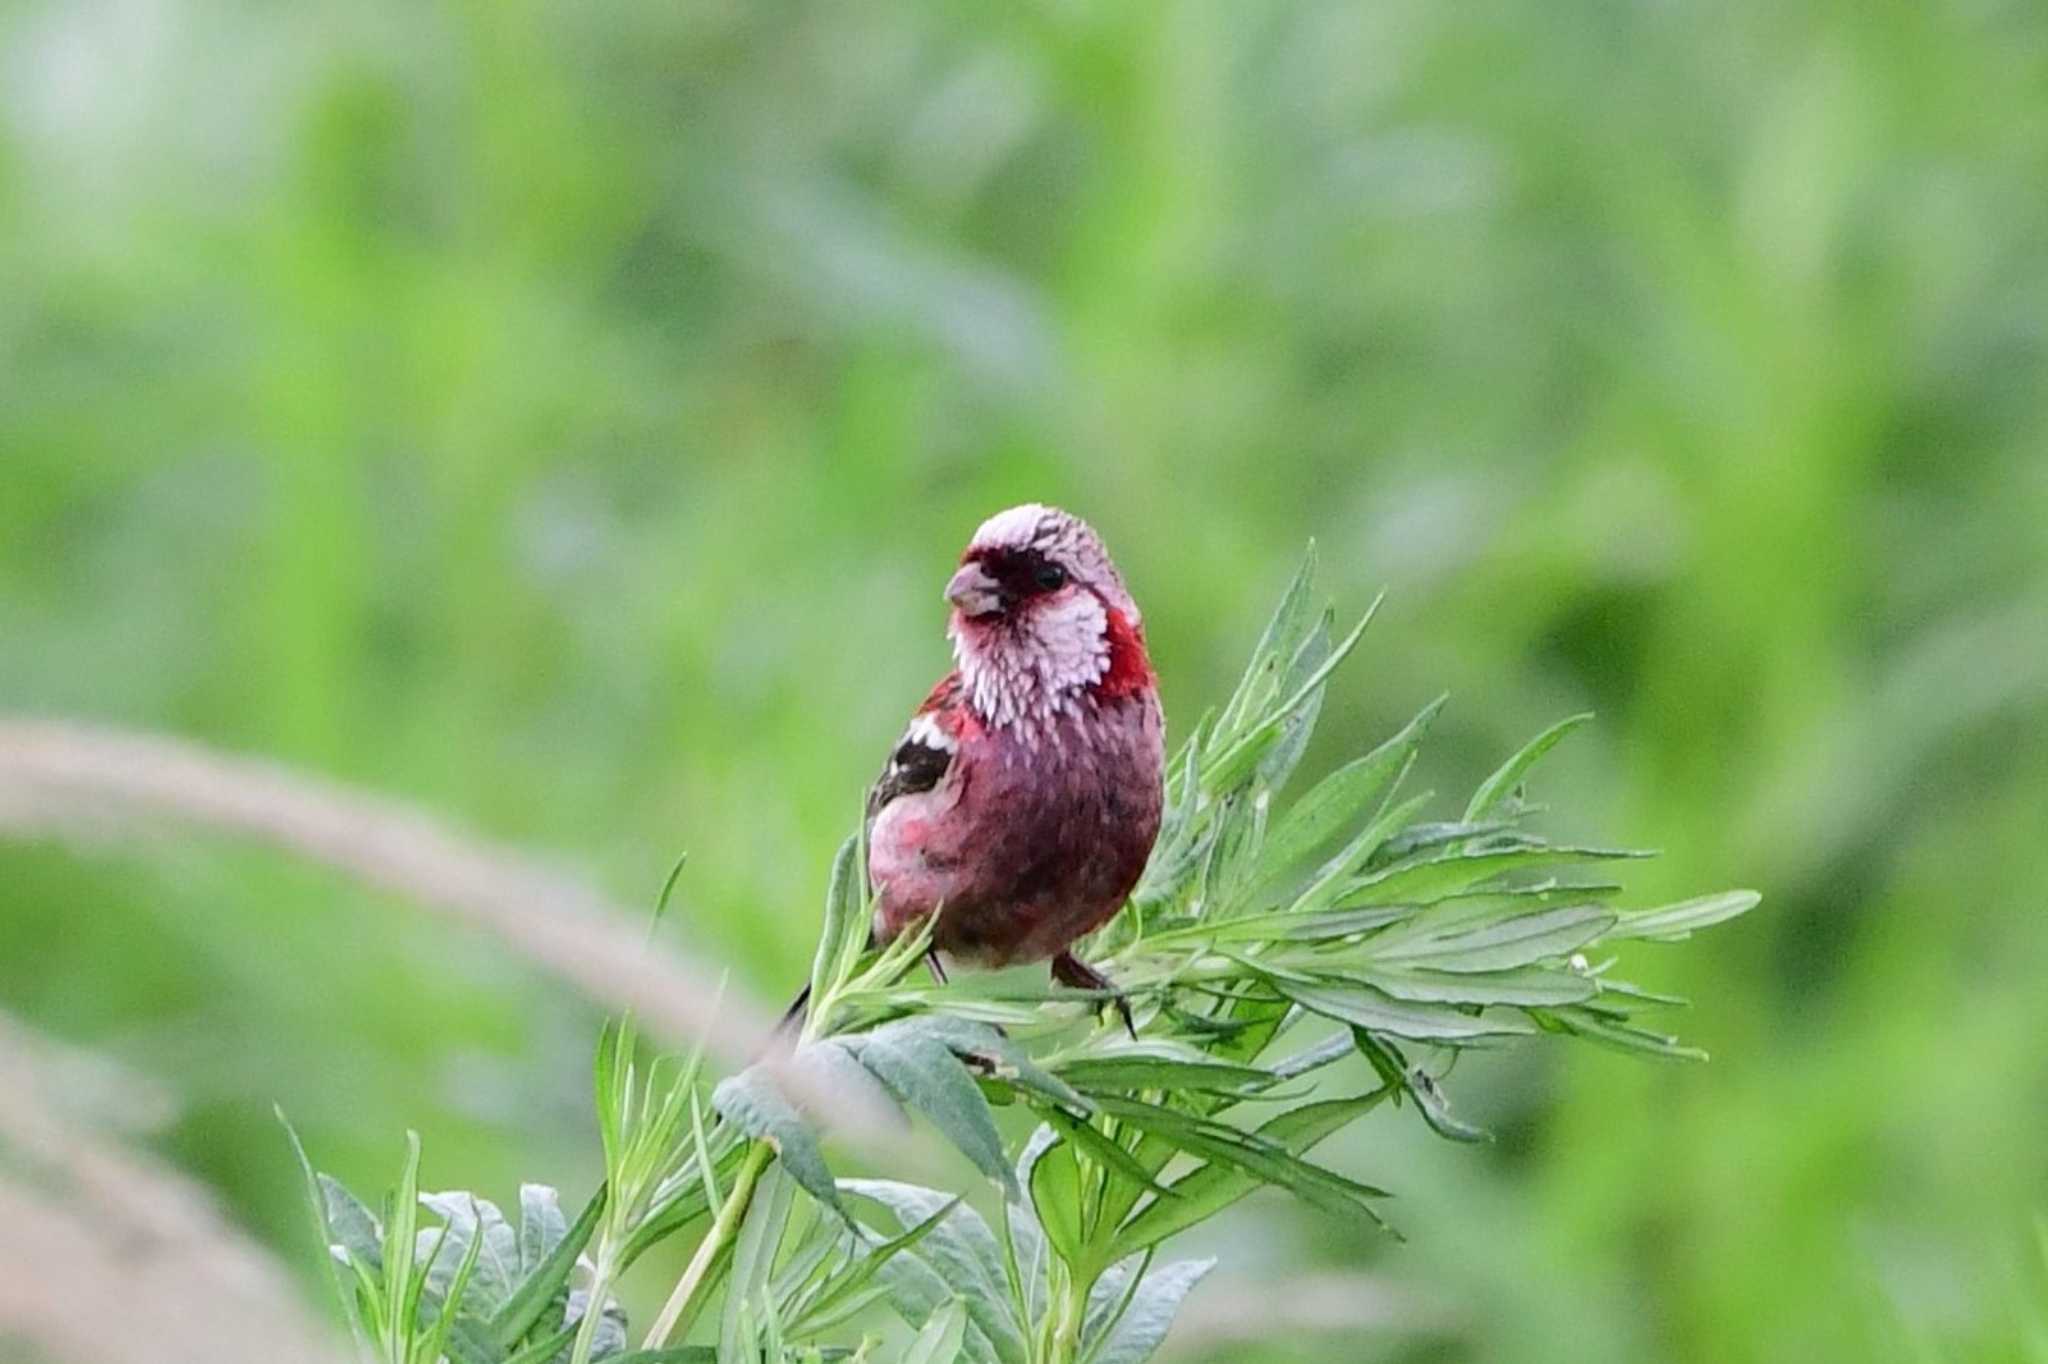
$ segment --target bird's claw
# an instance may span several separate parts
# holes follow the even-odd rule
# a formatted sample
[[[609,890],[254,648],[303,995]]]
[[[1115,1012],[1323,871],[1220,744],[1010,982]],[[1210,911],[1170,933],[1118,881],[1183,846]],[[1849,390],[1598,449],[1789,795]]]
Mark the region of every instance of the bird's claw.
[[[1108,1003],[1115,1008],[1132,1040],[1137,1040],[1133,1014],[1127,997],[1115,987],[1110,979],[1077,958],[1070,952],[1061,952],[1051,960],[1051,973],[1055,981],[1073,988],[1109,993]]]

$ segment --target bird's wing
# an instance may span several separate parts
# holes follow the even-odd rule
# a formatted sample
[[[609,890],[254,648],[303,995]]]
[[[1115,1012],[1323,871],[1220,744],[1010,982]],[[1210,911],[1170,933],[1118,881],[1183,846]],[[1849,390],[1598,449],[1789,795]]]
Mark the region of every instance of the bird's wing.
[[[956,672],[941,681],[915,713],[869,794],[867,812],[870,821],[895,799],[934,789],[950,769],[961,739],[961,684]]]

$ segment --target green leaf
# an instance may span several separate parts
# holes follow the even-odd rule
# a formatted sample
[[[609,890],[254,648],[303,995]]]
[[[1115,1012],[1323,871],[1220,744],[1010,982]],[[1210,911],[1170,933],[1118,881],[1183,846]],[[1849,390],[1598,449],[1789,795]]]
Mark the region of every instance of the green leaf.
[[[781,1164],[769,1166],[760,1178],[733,1250],[732,1265],[721,1316],[719,1358],[739,1360],[741,1342],[748,1339],[748,1316],[760,1307],[790,1215],[796,1183],[785,1159]],[[818,1200],[831,1208],[840,1209],[836,1187],[829,1198]]]
[[[523,1281],[541,1267],[551,1252],[568,1234],[569,1224],[561,1209],[558,1191],[551,1186],[524,1182],[520,1189],[521,1220],[518,1235],[519,1277]]]
[[[1028,1180],[1032,1205],[1047,1242],[1068,1266],[1079,1265],[1087,1235],[1081,1221],[1082,1205],[1081,1183],[1073,1146],[1062,1139],[1048,1144],[1029,1165]]]
[[[1452,1042],[1484,1037],[1530,1033],[1535,1030],[1521,1018],[1510,1014],[1470,1014],[1452,1006],[1395,1000],[1378,989],[1363,984],[1336,982],[1321,986],[1306,986],[1284,981],[1276,984],[1283,994],[1311,1012],[1344,1023],[1413,1040]]]
[[[545,1335],[507,1355],[490,1357],[499,1360],[499,1364],[554,1364],[558,1359],[567,1360],[566,1351],[572,1346],[577,1333],[577,1323],[568,1323],[549,1335]],[[457,1364],[466,1364],[465,1360]]]
[[[1252,651],[1247,669],[1226,708],[1222,724],[1232,726],[1264,708],[1279,692],[1285,667],[1309,633],[1317,616],[1313,603],[1313,585],[1317,559],[1316,546],[1312,542]]]
[[[1279,735],[1258,764],[1255,774],[1255,785],[1268,791],[1280,790],[1285,785],[1305,753],[1320,718],[1327,688],[1319,687],[1284,721]],[[1281,682],[1281,691],[1290,691],[1321,666],[1330,653],[1335,614],[1326,610],[1297,650]]]
[[[1160,1348],[1184,1299],[1215,1265],[1215,1259],[1176,1262],[1143,1274],[1121,1315],[1110,1324],[1107,1334],[1091,1345],[1089,1353],[1094,1364],[1145,1364]],[[1122,1266],[1122,1273],[1107,1274],[1091,1296],[1091,1317],[1094,1313],[1096,1295],[1100,1295],[1107,1306],[1119,1301],[1128,1289],[1127,1276],[1140,1272],[1136,1267]]]
[[[487,1316],[501,1306],[520,1277],[518,1235],[495,1204],[466,1191],[421,1194],[419,1203],[443,1218],[444,1228],[419,1231],[415,1256],[426,1272],[428,1288],[445,1295],[473,1239],[482,1242],[469,1288],[479,1316]]]
[[[1258,1067],[1232,1065],[1203,1059],[1187,1059],[1165,1055],[1148,1055],[1134,1048],[1130,1052],[1078,1057],[1062,1064],[1062,1070],[1074,1084],[1092,1091],[1137,1089],[1239,1091],[1246,1088],[1269,1086],[1275,1077]]]
[[[1594,718],[1590,712],[1564,718],[1539,734],[1491,775],[1476,791],[1464,814],[1466,822],[1481,820],[1505,807],[1530,769],[1566,736]]]
[[[1281,1145],[1229,1125],[1134,1100],[1105,1098],[1102,1103],[1104,1110],[1124,1122],[1189,1154],[1233,1165],[1263,1181],[1286,1189],[1316,1206],[1339,1216],[1359,1211],[1376,1218],[1366,1200],[1385,1197],[1385,1192],[1359,1183],[1299,1158]]]
[[[999,1308],[1007,1299],[1007,1276],[1000,1247],[982,1216],[956,1199],[930,1189],[885,1180],[843,1180],[840,1187],[848,1193],[873,1200],[887,1207],[904,1230],[936,1218],[937,1224],[923,1239],[917,1251],[967,1303],[970,1317],[988,1338],[1005,1364],[1021,1364],[1028,1350],[1014,1322]]]
[[[1553,1023],[1561,1030],[1619,1050],[1653,1056],[1663,1060],[1704,1061],[1709,1057],[1705,1051],[1679,1043],[1675,1037],[1652,1032],[1608,1019],[1582,1007],[1546,1011],[1540,1016],[1544,1021]]]
[[[1737,917],[1756,907],[1762,897],[1758,892],[1747,890],[1736,890],[1701,897],[1645,911],[1620,915],[1617,923],[1603,935],[1607,939],[1641,939],[1668,942],[1684,940],[1694,931]]]
[[[316,1174],[299,1136],[280,1104],[272,1109],[285,1131],[301,1173],[307,1208],[313,1220],[325,1276],[340,1302],[353,1339],[361,1349],[368,1349],[368,1335],[361,1314],[358,1298],[351,1281],[351,1270],[335,1259],[334,1248],[341,1242],[334,1225],[326,1182]],[[369,1212],[337,1183],[335,1187],[351,1205],[359,1209],[366,1224],[363,1243],[375,1253],[379,1236]]]
[[[373,1270],[381,1270],[383,1258],[381,1228],[375,1216],[337,1180],[325,1174],[316,1175],[318,1194],[324,1206],[324,1221],[331,1243],[360,1258]]]
[[[1148,1249],[1187,1228],[1208,1220],[1267,1182],[1229,1162],[1210,1161],[1167,1185],[1174,1198],[1155,1198],[1121,1227],[1104,1258],[1114,1262]],[[1311,1103],[1276,1116],[1254,1129],[1257,1137],[1273,1147],[1298,1157],[1381,1103],[1392,1090],[1381,1089],[1364,1096]]]
[[[943,1014],[933,1014],[899,1023],[936,1038],[958,1056],[971,1060],[992,1076],[1003,1079],[1054,1101],[1087,1112],[1092,1106],[1087,1098],[1064,1080],[1043,1068],[1015,1043],[985,1023]]]
[[[1363,1029],[1352,1028],[1351,1037],[1357,1050],[1369,1060],[1383,1080],[1413,1098],[1427,1125],[1440,1136],[1459,1142],[1473,1143],[1491,1140],[1491,1135],[1483,1129],[1463,1123],[1452,1116],[1448,1099],[1436,1081],[1420,1065],[1411,1065],[1391,1041],[1373,1035]]]
[[[1203,767],[1202,782],[1210,792],[1219,793],[1234,790],[1249,777],[1270,749],[1277,743],[1289,718],[1313,697],[1334,670],[1356,646],[1379,609],[1383,597],[1376,600],[1356,627],[1286,699],[1266,712],[1253,728],[1234,739],[1224,751]]]
[[[943,1306],[927,1321],[903,1358],[903,1364],[953,1364],[960,1356],[968,1320],[967,1308],[957,1297]]]
[[[1385,794],[1406,766],[1445,700],[1438,698],[1415,717],[1403,730],[1369,753],[1334,771],[1295,803],[1267,839],[1252,889],[1254,893],[1278,880],[1354,820],[1365,807]]]
[[[1355,976],[1396,999],[1415,1002],[1478,1005],[1550,1006],[1577,1003],[1592,998],[1600,989],[1594,979],[1564,971],[1527,967],[1490,972],[1454,972],[1420,969],[1373,967],[1356,971]]]
[[[465,1251],[441,1292],[439,1313],[424,1342],[423,1359],[437,1362],[448,1353],[448,1346],[455,1333],[458,1314],[462,1311],[477,1269],[483,1262],[494,1238],[478,1230],[484,1223],[483,1207],[472,1198],[467,1220],[473,1234],[468,1237]],[[434,1263],[444,1253],[445,1245],[437,1243],[429,1255],[429,1276],[431,1280]],[[465,1339],[474,1339],[473,1329],[464,1329]],[[444,1227],[444,1244],[447,1230],[454,1225],[452,1218]],[[476,1341],[485,1349],[489,1348],[488,1341]]]
[[[782,1167],[806,1192],[826,1206],[842,1212],[834,1181],[813,1132],[760,1066],[754,1066],[721,1082],[713,1092],[713,1108],[747,1136],[766,1141],[776,1152]]]
[[[1431,792],[1423,792],[1383,810],[1341,852],[1322,867],[1290,906],[1291,912],[1305,917],[1325,911],[1361,883],[1354,878],[1354,873],[1368,862],[1386,840],[1406,824],[1417,810],[1433,798]]]
[[[1153,1179],[1153,1171],[1138,1161],[1132,1153],[1089,1122],[1054,1109],[1048,1115],[1049,1122],[1078,1150],[1087,1152],[1097,1164],[1120,1175],[1142,1190],[1157,1193],[1167,1192]]]
[[[1374,965],[1401,963],[1447,972],[1498,972],[1563,957],[1596,939],[1616,923],[1615,912],[1599,905],[1576,905],[1542,909],[1432,934],[1430,920],[1419,918],[1366,944]]]
[[[985,1174],[1008,1187],[1012,1174],[987,1101],[967,1070],[946,1044],[918,1025],[920,1019],[889,1024],[863,1037],[844,1039],[855,1056],[906,1106],[921,1112]]]
[[[842,843],[833,864],[825,908],[825,915],[810,976],[810,999],[824,1001],[866,941],[866,924],[857,923],[864,898],[858,881],[862,839],[855,835]],[[851,954],[846,948],[849,938],[857,940]]]
[[[1360,878],[1345,889],[1338,902],[1345,905],[1400,902],[1431,903],[1477,885],[1507,871],[1532,866],[1570,864],[1596,860],[1637,859],[1654,855],[1645,851],[1543,845],[1458,853],[1417,862],[1398,863]]]
[[[1393,923],[1420,911],[1420,906],[1376,906],[1303,912],[1290,909],[1244,916],[1164,933],[1156,939],[1197,938],[1221,945],[1251,942],[1325,942],[1350,937]]]
[[[535,1241],[522,1236],[522,1261],[531,1246],[546,1245],[545,1254],[506,1299],[490,1322],[489,1333],[499,1346],[507,1349],[524,1338],[558,1297],[565,1297],[571,1273],[595,1230],[606,1202],[606,1188],[601,1185],[571,1226],[553,1239],[552,1220],[546,1211],[536,1211],[533,1218],[540,1223]],[[552,1218],[560,1218],[559,1206],[552,1209]],[[523,1211],[528,1197],[522,1188]]]
[[[832,1280],[791,1327],[807,1334],[821,1334],[830,1322],[834,1324],[852,1314],[851,1304],[865,1299],[874,1278],[892,1258],[914,1247],[945,1221],[961,1200],[955,1198],[942,1204],[922,1220],[910,1225],[897,1236],[877,1241],[863,1240],[862,1248],[847,1270]]]
[[[416,1236],[418,1217],[418,1170],[420,1159],[420,1140],[417,1132],[407,1131],[407,1154],[397,1189],[386,1196],[381,1249],[383,1264],[382,1301],[386,1309],[385,1332],[387,1354],[399,1358],[416,1322],[419,1297],[424,1285],[424,1275],[415,1275]]]
[[[898,1253],[884,1264],[880,1272],[893,1310],[909,1325],[920,1323],[957,1295],[957,1289],[913,1249]],[[970,1317],[963,1335],[960,1352],[970,1364],[1000,1364],[995,1347]]]

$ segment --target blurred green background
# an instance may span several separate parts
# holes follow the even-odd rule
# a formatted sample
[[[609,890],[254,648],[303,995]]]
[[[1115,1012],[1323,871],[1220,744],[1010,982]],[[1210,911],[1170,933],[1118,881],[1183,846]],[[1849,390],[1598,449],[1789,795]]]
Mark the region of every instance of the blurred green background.
[[[1681,1029],[1716,1061],[1688,1069],[1537,1045],[1459,1071],[1452,1091],[1501,1141],[1458,1149],[1386,1115],[1333,1158],[1396,1192],[1406,1246],[1267,1200],[1233,1226],[1230,1269],[1256,1279],[1354,1265],[1452,1306],[1456,1330],[1232,1347],[1215,1359],[1692,1361],[2046,1358],[2027,1249],[2048,1192],[2048,12],[2036,4],[1533,0],[872,6],[813,3],[18,0],[0,9],[0,708],[163,730],[367,785],[579,867],[635,904],[690,850],[678,937],[768,999],[806,962],[824,866],[904,713],[945,664],[939,584],[973,524],[1011,501],[1059,501],[1102,528],[1143,602],[1176,729],[1223,694],[1305,539],[1318,538],[1339,603],[1391,602],[1333,696],[1313,767],[1351,754],[1449,688],[1423,783],[1457,793],[1548,720],[1598,710],[1539,785],[1562,832],[1667,848],[1632,884],[1641,901],[1740,884],[1765,891],[1763,910],[1682,949],[1642,949],[1639,977],[1697,1000]],[[103,854],[0,842],[0,1009],[158,1075],[184,1102],[158,1148],[309,1272],[279,1100],[329,1169],[378,1188],[409,1124],[425,1134],[429,1183],[587,1185],[595,1166],[585,1089],[597,1011],[496,947],[278,855],[198,838]]]

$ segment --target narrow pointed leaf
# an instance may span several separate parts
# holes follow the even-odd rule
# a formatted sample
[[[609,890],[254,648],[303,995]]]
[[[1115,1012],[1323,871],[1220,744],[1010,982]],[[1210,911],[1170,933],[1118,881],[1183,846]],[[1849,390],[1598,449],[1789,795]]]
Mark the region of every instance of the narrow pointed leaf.
[[[1481,1128],[1464,1123],[1452,1115],[1448,1098],[1435,1080],[1420,1066],[1408,1062],[1391,1040],[1375,1036],[1363,1029],[1353,1028],[1351,1036],[1356,1049],[1367,1058],[1385,1082],[1396,1087],[1413,1099],[1426,1124],[1440,1136],[1453,1141],[1477,1143],[1491,1140],[1491,1134]]]
[[[1594,980],[1571,972],[1530,967],[1479,973],[1466,973],[1376,966],[1356,972],[1356,978],[1374,986],[1396,999],[1415,1002],[1478,1005],[1552,1006],[1576,1003],[1592,998],[1600,989]]]
[[[1408,762],[1444,701],[1440,697],[1393,737],[1369,753],[1336,770],[1294,804],[1266,840],[1254,889],[1273,883],[1352,823],[1367,806],[1384,795]]]
[[[767,1141],[775,1150],[783,1168],[811,1196],[828,1207],[840,1210],[836,1186],[813,1131],[763,1070],[758,1065],[722,1081],[713,1092],[713,1108],[747,1136]]]
[[[605,1204],[606,1189],[601,1185],[576,1220],[548,1249],[544,1259],[514,1289],[491,1320],[489,1330],[496,1343],[507,1349],[525,1336],[558,1297],[565,1297],[571,1273],[595,1230]]]
[[[1339,897],[1342,904],[1388,903],[1398,901],[1428,903],[1479,885],[1507,871],[1534,866],[1575,864],[1595,860],[1634,859],[1653,855],[1643,850],[1542,846],[1452,854],[1422,861],[1396,864],[1358,879]]]
[[[922,1113],[984,1173],[1007,1186],[1012,1174],[987,1101],[961,1061],[938,1038],[913,1026],[892,1023],[862,1038],[848,1040],[855,1055],[903,1104]]]
[[[1760,903],[1761,895],[1751,890],[1736,890],[1697,898],[1647,911],[1623,914],[1615,925],[1603,935],[1608,939],[1644,939],[1660,941],[1678,941],[1690,936],[1691,932],[1740,916]]]
[[[1154,1199],[1121,1227],[1105,1257],[1114,1261],[1136,1254],[1191,1226],[1207,1221],[1266,1182],[1226,1162],[1211,1161],[1167,1185],[1175,1197]],[[1364,1096],[1311,1103],[1275,1117],[1255,1129],[1257,1136],[1273,1146],[1298,1156],[1313,1148],[1316,1143],[1377,1107],[1391,1091],[1382,1088]]]
[[[1424,922],[1415,921],[1398,937],[1391,934],[1367,944],[1374,965],[1423,966],[1445,972],[1490,972],[1507,970],[1569,955],[1611,929],[1617,919],[1613,911],[1598,905],[1560,906],[1486,921],[1440,934],[1428,934]]]
[[[1464,817],[1467,822],[1481,820],[1504,807],[1531,768],[1566,736],[1594,718],[1589,712],[1568,717],[1554,724],[1533,739],[1483,782],[1469,803]]]
[[[1175,1262],[1146,1273],[1131,1296],[1129,1304],[1101,1342],[1093,1347],[1093,1364],[1143,1364],[1155,1354],[1164,1341],[1184,1299],[1217,1263],[1214,1259]]]
[[[1379,990],[1363,984],[1332,983],[1324,986],[1303,986],[1284,981],[1278,986],[1287,997],[1314,1013],[1344,1023],[1413,1040],[1453,1042],[1483,1037],[1533,1033],[1534,1028],[1517,1015],[1503,1013],[1471,1014],[1451,1006],[1396,1000]]]
[[[952,1364],[960,1357],[968,1321],[967,1308],[958,1298],[945,1305],[928,1320],[904,1356],[903,1364]]]
[[[912,1228],[936,1217],[938,1223],[922,1240],[916,1253],[934,1268],[967,1302],[970,1317],[990,1340],[1004,1364],[1021,1364],[1027,1349],[1012,1320],[999,1308],[1006,1295],[1006,1275],[1001,1250],[992,1231],[978,1212],[951,1197],[926,1188],[887,1180],[844,1180],[841,1185],[845,1192],[877,1201],[891,1210],[901,1228]]]

